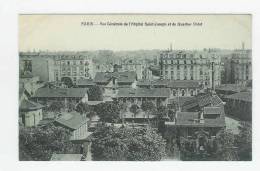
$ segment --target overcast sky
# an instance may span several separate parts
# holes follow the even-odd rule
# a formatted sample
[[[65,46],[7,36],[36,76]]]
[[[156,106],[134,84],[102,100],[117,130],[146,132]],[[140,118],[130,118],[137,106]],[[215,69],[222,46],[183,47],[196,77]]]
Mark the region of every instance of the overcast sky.
[[[243,41],[246,48],[251,48],[251,15],[19,15],[19,51],[46,50],[52,51],[97,50],[102,49],[117,50],[161,49],[167,49],[172,42],[174,49],[192,49],[215,48],[220,48],[231,49],[240,48]],[[201,22],[202,26],[150,26],[102,26],[98,24],[101,22],[105,23],[110,22],[114,22],[118,23],[123,22],[134,22],[167,23],[186,23]],[[93,22],[95,26],[82,26],[81,22]]]

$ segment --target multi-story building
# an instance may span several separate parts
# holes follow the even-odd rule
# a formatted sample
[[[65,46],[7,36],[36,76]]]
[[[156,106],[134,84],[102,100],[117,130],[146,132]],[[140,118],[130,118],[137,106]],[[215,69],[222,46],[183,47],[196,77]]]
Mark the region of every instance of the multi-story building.
[[[251,55],[251,50],[237,50],[232,53],[231,64],[231,83],[245,85],[252,80],[252,74]]]
[[[40,81],[50,82],[55,81],[62,81],[63,78],[70,78],[73,83],[76,83],[80,79],[90,79],[94,78],[94,72],[92,59],[83,54],[79,53],[69,52],[41,52],[37,53],[20,53],[20,72],[29,71],[34,75],[40,77]]]
[[[220,58],[218,58],[217,53],[206,51],[175,51],[169,50],[161,53],[159,63],[161,75],[161,79],[176,80],[196,80],[200,82],[200,85],[203,85],[204,88],[213,88],[217,85],[220,85]]]
[[[131,59],[125,59],[119,63],[120,67],[120,68],[117,69],[122,72],[127,71],[133,71],[137,73],[137,79],[151,79],[152,77],[152,72],[153,71],[149,70],[149,64],[144,60],[138,61]]]

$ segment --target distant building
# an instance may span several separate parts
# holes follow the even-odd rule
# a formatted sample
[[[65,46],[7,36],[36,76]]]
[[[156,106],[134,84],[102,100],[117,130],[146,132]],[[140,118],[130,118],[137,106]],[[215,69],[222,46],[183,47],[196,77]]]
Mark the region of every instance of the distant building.
[[[92,59],[88,57],[83,53],[69,52],[40,52],[36,53],[20,53],[20,73],[29,70],[35,76],[39,76],[40,80],[45,82],[62,81],[63,78],[70,78],[74,84],[80,79],[93,79],[94,75],[94,71]]]
[[[101,86],[103,89],[103,94],[104,98],[109,97],[114,97],[117,93],[118,88],[127,87],[127,88],[132,87],[132,88],[136,87],[137,77],[136,73],[132,71],[128,71],[130,72],[100,72],[96,73],[96,75],[93,81],[96,85]]]
[[[152,79],[152,72],[153,71],[149,70],[149,66],[147,62],[144,60],[140,60],[142,61],[137,60],[137,61],[133,59],[123,59],[125,60],[121,61],[119,71],[123,72],[128,71],[133,71],[137,73],[137,78],[138,80],[143,79]]]
[[[252,65],[251,61],[252,56],[252,52],[251,50],[239,49],[240,50],[235,50],[231,51],[223,57],[222,62],[223,62],[222,81],[221,79],[222,84],[235,84],[246,85],[252,81]]]
[[[156,80],[152,81],[146,80],[141,80],[137,82],[137,86],[141,88],[152,88],[150,87],[157,88],[170,88],[171,92],[171,96],[175,97],[180,96],[194,96],[198,94],[201,89],[202,91],[202,87],[199,83],[199,81],[193,80],[169,80],[163,79],[161,80]]]
[[[169,50],[171,51],[165,51],[160,54],[159,67],[160,65],[161,78],[171,80],[197,80],[203,87],[208,88],[213,88],[217,85],[220,85],[221,76],[220,67],[220,58],[216,55],[218,54],[206,51],[175,51]]]
[[[237,50],[232,54],[231,65],[231,83],[245,85],[251,81],[252,81],[252,72],[251,55],[251,51],[241,50]]]

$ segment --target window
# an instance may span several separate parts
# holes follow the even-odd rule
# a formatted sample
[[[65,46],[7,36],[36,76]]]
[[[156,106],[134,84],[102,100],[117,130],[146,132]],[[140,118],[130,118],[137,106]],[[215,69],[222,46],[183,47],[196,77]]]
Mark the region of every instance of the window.
[[[176,90],[172,90],[173,97],[174,96],[176,96]]]
[[[190,92],[191,96],[195,95],[194,94],[194,91],[192,89]]]
[[[70,61],[67,61],[67,65],[70,65]]]
[[[186,60],[184,60],[184,64],[186,64]]]
[[[177,60],[177,64],[179,64],[179,60]]]
[[[185,90],[182,89],[182,96],[185,96]]]
[[[187,69],[187,67],[188,66],[184,65],[184,68]]]
[[[173,64],[173,60],[171,60],[171,64]]]
[[[177,67],[178,71],[180,69],[178,64]]]

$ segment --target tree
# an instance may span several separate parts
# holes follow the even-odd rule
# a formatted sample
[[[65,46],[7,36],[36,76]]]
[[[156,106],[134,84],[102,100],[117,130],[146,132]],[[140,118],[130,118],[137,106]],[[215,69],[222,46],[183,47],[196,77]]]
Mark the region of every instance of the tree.
[[[231,131],[227,130],[222,130],[217,134],[216,139],[217,146],[216,153],[216,160],[233,161],[239,160],[238,159],[238,158],[235,146],[235,136]]]
[[[61,80],[61,82],[65,84],[68,88],[71,88],[73,86],[73,82],[70,77],[62,77]]]
[[[147,113],[148,115],[148,119],[150,117],[151,111],[152,113],[155,109],[155,105],[150,101],[146,101],[142,103],[141,108],[141,109]]]
[[[135,118],[138,111],[139,108],[138,105],[134,104],[130,107],[130,112],[134,113],[134,116]]]
[[[69,130],[65,129],[66,128],[57,127],[51,124],[49,126],[43,127],[27,128],[20,126],[19,133],[19,159],[22,160],[27,160],[46,161],[50,160],[51,157],[53,153],[73,153],[77,150],[78,146],[71,143],[70,138],[71,135]]]
[[[157,117],[158,119],[162,119],[168,117],[168,111],[167,107],[163,106],[159,106],[157,110]]]
[[[92,134],[93,136],[91,149],[92,153],[93,160],[104,160],[102,161],[110,160],[114,160],[116,161],[121,160],[125,161],[127,160],[134,161],[132,160],[141,161],[152,161],[161,160],[165,155],[165,145],[166,145],[165,141],[161,136],[151,129],[143,128],[136,129],[136,128],[133,129],[125,127],[118,128],[112,127],[102,127]]]
[[[236,144],[238,147],[238,152],[239,160],[246,161],[251,161],[252,159],[252,128],[251,123],[247,122],[240,122],[239,130],[239,134],[236,137]]]
[[[96,86],[92,86],[88,91],[88,100],[91,101],[102,101],[103,99],[103,94],[102,89],[98,86],[94,85]]]
[[[113,103],[101,103],[97,105],[96,105],[94,110],[99,117],[102,122],[117,123],[120,119],[120,114],[118,105],[117,105]]]
[[[51,103],[47,109],[48,111],[57,112],[61,112],[61,109],[65,107],[65,104],[60,101],[55,101]]]
[[[91,111],[92,110],[93,110],[91,106],[85,103],[81,102],[77,104],[75,110],[81,114],[85,114]]]

